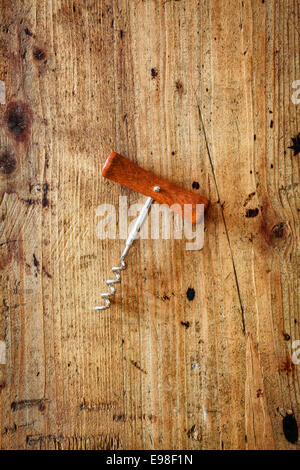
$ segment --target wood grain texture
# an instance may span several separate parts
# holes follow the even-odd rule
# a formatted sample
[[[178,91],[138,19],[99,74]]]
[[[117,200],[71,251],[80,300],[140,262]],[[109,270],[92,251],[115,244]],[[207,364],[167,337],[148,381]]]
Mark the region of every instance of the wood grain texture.
[[[208,200],[202,196],[172,183],[140,167],[130,160],[115,152],[111,152],[106,161],[102,170],[102,176],[152,198],[160,204],[164,204],[168,206],[174,211],[191,222],[196,223],[203,219],[204,209],[208,207]],[[153,189],[157,186],[159,187],[158,193]]]
[[[0,340],[6,344],[6,361],[0,365],[0,449],[90,448],[103,449],[299,449],[299,443],[292,444],[283,436],[282,419],[290,408],[299,424],[299,365],[292,363],[292,342],[299,339],[299,159],[289,147],[299,131],[300,107],[291,101],[293,81],[300,80],[299,52],[300,12],[299,0],[143,0],[79,0],[15,1],[1,0],[1,41],[0,80],[6,83],[6,104],[0,104],[1,288]],[[184,240],[140,240],[134,246],[113,307],[102,313],[94,312],[112,265],[119,259],[123,240],[98,240],[96,207],[104,203],[118,204],[119,195],[127,195],[131,204],[145,198],[101,178],[101,168],[113,148],[145,168],[185,188],[203,194],[212,202],[205,218],[205,245],[202,251],[186,251]],[[194,289],[194,300],[187,299],[187,289]]]

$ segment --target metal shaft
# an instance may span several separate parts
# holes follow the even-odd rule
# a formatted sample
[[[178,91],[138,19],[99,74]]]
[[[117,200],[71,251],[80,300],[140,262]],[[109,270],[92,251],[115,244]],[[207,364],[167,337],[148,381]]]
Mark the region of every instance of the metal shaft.
[[[128,253],[129,250],[137,236],[139,231],[141,228],[144,222],[147,217],[149,210],[151,206],[154,201],[151,197],[148,197],[135,223],[133,228],[130,233],[126,241],[125,249],[124,250],[121,256],[121,260],[125,260],[124,259]]]

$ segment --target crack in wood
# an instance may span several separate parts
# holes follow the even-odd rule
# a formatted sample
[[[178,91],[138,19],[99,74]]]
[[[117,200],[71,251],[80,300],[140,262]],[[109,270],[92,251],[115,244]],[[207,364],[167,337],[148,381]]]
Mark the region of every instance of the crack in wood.
[[[228,229],[224,212],[224,206],[220,203],[222,218],[225,230],[231,256],[232,263],[236,286],[240,307],[241,313],[242,325],[242,329],[244,336],[246,333],[246,327],[244,310],[238,278],[231,244]],[[220,194],[218,186],[214,167],[209,146],[206,132],[203,118],[201,108],[197,96],[196,97],[199,119],[202,127],[208,156],[212,172],[213,178],[214,183],[218,199],[218,201],[221,201]]]

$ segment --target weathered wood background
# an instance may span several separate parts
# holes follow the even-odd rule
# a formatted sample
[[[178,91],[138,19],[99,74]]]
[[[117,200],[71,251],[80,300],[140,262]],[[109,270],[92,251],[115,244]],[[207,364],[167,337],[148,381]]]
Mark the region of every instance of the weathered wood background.
[[[1,1],[1,47],[0,80],[6,84],[6,98],[1,100],[0,176],[1,190],[1,280],[2,294],[0,324],[1,348],[6,347],[6,360],[2,359],[0,385],[0,447],[4,449],[90,448],[105,449],[297,449],[300,445],[287,442],[281,423],[288,408],[300,422],[299,388],[300,368],[292,360],[292,342],[299,339],[299,159],[289,147],[299,131],[300,107],[292,102],[293,80],[300,80],[299,50],[300,8],[299,0],[110,0]],[[185,240],[139,240],[133,249],[112,309],[102,313],[94,312],[112,265],[117,263],[124,241],[97,239],[97,207],[104,202],[118,205],[118,195],[127,195],[131,204],[144,198],[100,177],[101,168],[111,149],[122,153],[142,166],[209,198],[212,204],[206,218],[205,247],[200,251],[185,251]],[[193,301],[186,298],[188,287],[196,292]],[[192,189],[192,182],[199,182],[199,189]]]

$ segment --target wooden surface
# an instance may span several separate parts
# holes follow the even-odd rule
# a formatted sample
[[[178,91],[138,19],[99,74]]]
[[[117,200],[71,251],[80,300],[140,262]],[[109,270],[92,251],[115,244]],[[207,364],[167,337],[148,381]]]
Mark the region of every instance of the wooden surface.
[[[300,106],[292,103],[292,82],[300,78],[299,57],[300,9],[299,0],[225,0],[14,1],[1,0],[1,45],[0,78],[6,85],[6,104],[0,104],[1,120],[1,290],[0,339],[6,347],[6,364],[0,366],[0,447],[4,449],[74,448],[157,449],[299,449],[285,438],[281,421],[289,408],[300,423],[299,387],[300,367],[292,363],[292,341],[299,340],[299,156],[288,149],[299,130]],[[205,245],[202,251],[185,251],[185,240],[145,240],[136,242],[113,307],[103,313],[94,312],[112,265],[118,260],[124,240],[98,240],[96,208],[103,203],[118,204],[118,195],[127,195],[131,203],[145,200],[138,194],[103,179],[99,173],[110,151],[115,149],[141,166],[189,189],[198,181],[198,192],[212,201],[205,223]],[[196,291],[193,300],[187,300],[187,289]]]

